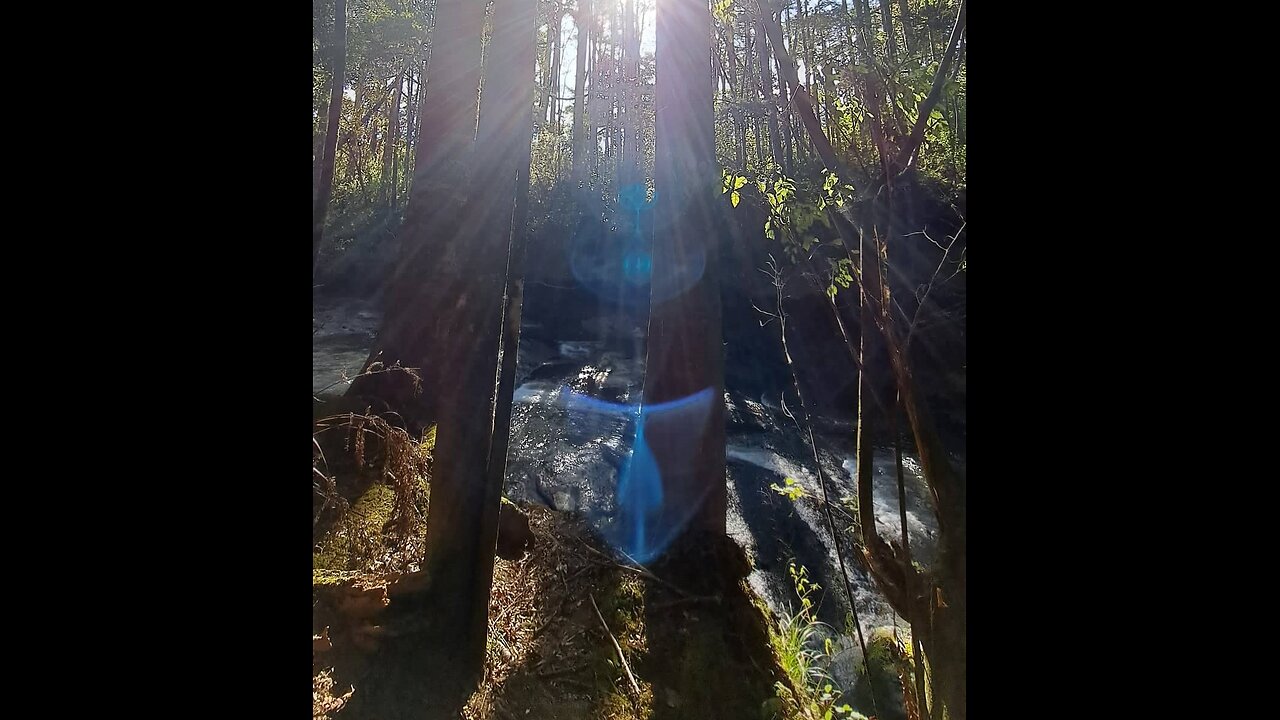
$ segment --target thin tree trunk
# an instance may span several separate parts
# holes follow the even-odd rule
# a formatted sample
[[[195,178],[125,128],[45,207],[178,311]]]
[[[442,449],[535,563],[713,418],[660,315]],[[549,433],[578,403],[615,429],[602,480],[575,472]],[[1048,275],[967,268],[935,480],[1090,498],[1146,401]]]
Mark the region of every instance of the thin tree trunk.
[[[856,63],[858,57],[852,31],[849,14],[848,0],[841,0],[841,7],[842,11],[841,18],[841,26],[844,31],[847,43],[851,50],[852,56]]]
[[[765,23],[765,28],[783,79],[791,88],[791,105],[799,115],[808,132],[809,138],[819,156],[829,169],[836,170],[846,179],[851,176],[837,159],[830,142],[822,131],[814,110],[812,100],[800,84],[796,67],[783,42],[781,28],[778,22],[770,16]]]
[[[771,61],[767,48],[767,34],[764,17],[758,17],[757,22],[757,33],[759,49],[758,57],[760,74],[763,96],[767,107],[768,117],[769,142],[774,163],[779,166],[783,166],[783,153],[779,128],[778,105],[773,92],[773,78],[771,70]]]
[[[332,182],[337,145],[337,139],[345,82],[346,58],[346,0],[335,0],[335,39],[333,53],[333,74],[327,124],[317,192],[313,209],[313,270],[317,260],[328,206],[332,191]]]
[[[643,156],[640,137],[641,112],[640,107],[640,29],[642,24],[637,0],[626,0],[629,20],[626,24],[626,45],[624,49],[624,62],[626,74],[625,87],[626,106],[624,120],[625,133],[624,146],[625,155],[620,185],[628,185],[641,182],[643,178],[641,166]]]
[[[322,104],[319,110],[319,127],[314,137],[313,158],[313,204],[315,203],[319,192],[321,174],[324,165],[323,160],[327,135],[329,109],[331,98],[328,94],[322,98]]]
[[[383,169],[381,193],[383,202],[392,204],[395,196],[395,146],[400,130],[399,125],[403,86],[405,77],[403,70],[399,76],[393,96],[393,101],[388,109],[387,131],[383,148]]]
[[[562,38],[564,14],[556,9],[554,20],[551,27],[554,34],[554,41],[549,96],[550,109],[548,119],[556,134],[559,135],[561,128],[561,103],[559,99],[561,92],[562,53]]]
[[[967,0],[961,0],[957,16],[947,48],[937,70],[929,93],[919,106],[917,112],[917,119],[910,135],[905,142],[896,160],[894,170],[899,171],[908,167],[914,158],[915,152],[923,141],[929,117],[940,98],[950,65],[956,56],[959,40],[965,29],[967,5]]]
[[[781,119],[783,123],[783,138],[785,153],[784,171],[786,175],[790,176],[794,174],[797,142],[794,131],[790,94],[786,82],[779,82],[779,88],[781,104],[785,114]]]
[[[905,45],[908,54],[914,54],[915,50],[914,38],[914,34],[911,27],[911,16],[909,10],[908,0],[898,0],[900,15],[900,21],[903,32]]]
[[[411,190],[411,181],[413,170],[412,163],[417,140],[418,120],[423,85],[421,71],[410,73],[410,91],[407,112],[407,119],[406,144],[404,150],[403,175],[405,179],[403,194],[407,196]]]
[[[534,0],[496,0],[493,35],[487,58],[473,174],[465,212],[445,220],[449,235],[427,298],[447,303],[449,310],[434,318],[450,341],[435,355],[440,362],[427,370],[445,382],[435,382],[441,416],[437,438],[423,565],[428,587],[423,595],[399,600],[427,621],[423,633],[392,635],[387,652],[401,654],[416,675],[403,680],[401,673],[370,680],[363,689],[397,718],[455,718],[483,674],[487,621],[511,408],[521,300],[525,203],[533,112]]]
[[[585,174],[587,167],[589,118],[586,114],[587,104],[586,90],[588,69],[587,64],[592,32],[592,0],[579,0],[579,7],[574,19],[578,30],[576,45],[577,57],[575,80],[573,132],[573,164],[575,177],[581,179]]]
[[[588,145],[588,174],[593,180],[600,175],[600,144],[603,115],[607,111],[608,101],[603,68],[603,43],[598,36],[594,24],[592,28],[588,71],[589,81],[587,93],[594,97],[585,111],[586,126],[588,131],[585,138]]]
[[[882,20],[882,25],[886,38],[886,47],[888,56],[891,60],[897,57],[897,44],[892,17],[892,10],[890,0],[879,0]]]

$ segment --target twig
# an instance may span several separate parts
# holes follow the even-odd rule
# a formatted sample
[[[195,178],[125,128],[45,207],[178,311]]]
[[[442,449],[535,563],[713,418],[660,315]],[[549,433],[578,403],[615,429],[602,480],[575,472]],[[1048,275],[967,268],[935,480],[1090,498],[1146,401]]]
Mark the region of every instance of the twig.
[[[822,502],[844,586],[847,601],[851,610],[867,676],[871,677],[866,648],[866,644],[853,590],[850,582],[832,509],[826,480],[813,431],[812,423],[804,398],[793,360],[789,352],[786,328],[787,317],[783,303],[783,291],[784,283],[780,269],[773,264],[776,305],[780,326],[781,349],[790,372],[803,417],[803,428],[799,418],[791,415],[799,432],[807,432],[810,447],[822,496]],[[877,708],[875,693],[871,688],[871,702],[873,710]]]
[[[610,638],[635,693],[638,699],[641,695],[639,686],[626,660],[621,647],[613,633],[609,630],[608,626],[599,610],[595,600],[593,594],[589,594],[593,607],[597,616]]]
[[[653,611],[667,610],[681,605],[705,602],[715,604],[719,604],[722,599],[718,596],[696,596],[692,597],[681,598],[651,605],[648,608]]]
[[[376,370],[368,370],[350,378],[346,377],[345,371],[340,373],[340,379],[328,385],[317,392],[322,393],[338,385],[345,383],[349,384],[361,377],[387,373],[397,371],[404,371],[412,377],[417,376],[418,368],[411,368],[401,367],[398,363],[391,366]],[[312,393],[314,399],[316,393]]]
[[[538,677],[547,678],[563,675],[575,673],[587,667],[588,663],[580,663],[582,664],[573,665],[551,670],[543,671],[539,671],[535,673]]]
[[[944,248],[934,240],[923,230],[908,235],[922,234],[927,239],[936,246],[945,251],[926,287],[925,291],[918,301],[915,313],[909,320],[909,325],[906,338],[903,344],[904,353],[908,350],[926,301],[934,287],[936,279],[946,263],[951,249],[956,245],[959,236],[967,226],[967,221],[964,221],[958,231],[950,237],[951,242]],[[945,284],[959,272],[959,264],[957,270],[941,284]],[[967,250],[967,245],[962,251],[962,258]]]
[[[699,597],[658,576],[642,566],[641,564],[628,554],[623,551],[618,551],[632,563],[631,565],[620,563],[614,561],[617,566],[630,570],[659,583],[667,587],[682,596],[689,598]]]
[[[630,565],[619,562],[614,558],[609,556],[584,542],[582,546],[597,555],[605,559],[607,564],[632,571],[645,577],[663,584],[678,593],[685,596],[690,596],[691,594],[663,579],[655,575],[650,571],[645,568],[624,552],[622,554],[635,565]]]

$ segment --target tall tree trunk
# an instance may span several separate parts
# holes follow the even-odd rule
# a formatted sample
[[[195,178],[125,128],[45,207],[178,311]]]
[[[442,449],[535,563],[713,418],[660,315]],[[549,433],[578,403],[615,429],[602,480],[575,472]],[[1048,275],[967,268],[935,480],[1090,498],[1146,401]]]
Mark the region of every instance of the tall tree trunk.
[[[400,231],[401,255],[384,299],[386,310],[374,347],[362,370],[367,371],[376,363],[421,369],[425,381],[420,397],[404,372],[358,376],[347,393],[382,400],[415,424],[434,421],[440,393],[435,376],[445,374],[447,335],[438,334],[456,307],[454,298],[432,297],[433,278],[456,235],[467,197],[468,179],[476,130],[484,4],[467,0],[437,0],[429,76],[421,111],[410,198]]]
[[[426,592],[399,601],[426,621],[423,632],[392,636],[390,651],[403,655],[415,678],[397,686],[394,678],[377,679],[366,689],[397,718],[455,718],[481,678],[484,665],[489,603],[517,353],[524,250],[523,242],[533,109],[535,45],[534,0],[496,0],[480,111],[473,173],[465,212],[446,220],[449,230],[439,268],[427,296],[448,310],[434,318],[447,341],[437,355],[441,363],[427,370],[445,382],[435,382],[440,412],[423,566]]]
[[[762,34],[754,32],[755,28],[751,23],[744,30],[745,41],[742,84],[745,96],[748,88],[751,93],[751,99],[756,99],[758,89],[762,88],[763,81],[757,81],[756,72],[760,50],[758,49]],[[754,137],[754,145],[757,165],[762,173],[768,161],[765,148],[768,144],[764,131],[765,124],[758,114],[753,114],[752,130]]]
[[[629,20],[625,23],[626,44],[624,48],[625,90],[626,105],[624,119],[625,134],[623,171],[620,177],[620,185],[629,185],[643,181],[642,166],[642,150],[640,136],[640,34],[642,25],[637,0],[625,0]]]
[[[331,195],[339,125],[345,82],[346,58],[346,0],[335,0],[335,36],[332,54],[333,74],[324,147],[319,176],[318,188],[313,209],[313,269],[318,257],[328,205]]]
[[[847,43],[851,49],[852,57],[856,63],[858,57],[853,37],[852,29],[849,17],[849,13],[848,0],[840,0],[842,12],[841,15],[841,26],[844,32]]]
[[[593,179],[599,176],[600,160],[600,133],[602,117],[608,108],[607,91],[603,74],[603,43],[595,32],[596,28],[593,24],[591,36],[588,71],[589,83],[587,92],[592,98],[585,111],[586,129],[585,141],[589,150],[588,155],[587,174]]]
[[[353,122],[341,144],[347,149],[347,160],[345,167],[344,179],[348,182],[362,180],[359,171],[363,156],[361,138],[361,131],[365,124],[361,121],[362,103],[365,97],[364,87],[357,77],[351,80],[353,95],[351,107]]]
[[[411,189],[411,181],[413,170],[412,162],[417,139],[417,121],[423,84],[421,72],[415,72],[411,71],[409,77],[409,100],[407,110],[407,116],[403,168],[403,175],[405,179],[403,194],[407,195]]]
[[[562,38],[564,13],[558,9],[553,13],[554,17],[549,32],[554,33],[554,41],[549,96],[550,111],[548,117],[549,122],[558,136],[561,129],[561,111],[562,107],[560,99],[562,84],[561,80],[562,64]]]
[[[719,178],[715,152],[712,69],[710,63],[711,14],[704,0],[658,0],[656,55],[657,160],[656,177],[660,207],[655,214],[664,224],[654,228],[652,296],[644,404],[648,405],[686,398],[708,389],[712,395],[704,428],[655,427],[647,437],[663,479],[665,508],[699,508],[689,529],[724,536],[726,517],[725,436],[723,394],[723,354],[715,216],[723,201],[718,192]],[[696,458],[682,457],[677,450],[689,433],[700,433]]]
[[[767,34],[762,11],[761,16],[757,18],[757,27],[759,70],[764,100],[767,105],[769,138],[773,162],[781,167],[783,163],[783,153],[779,128],[778,106],[773,93],[773,78],[771,68],[772,63],[767,48]]]
[[[794,174],[796,162],[796,150],[797,140],[795,136],[794,127],[792,119],[793,115],[788,87],[785,83],[780,82],[779,87],[781,104],[785,115],[781,119],[783,123],[783,139],[785,154],[784,173],[789,176]]]
[[[381,195],[384,202],[392,205],[395,195],[395,147],[400,131],[399,125],[405,75],[403,71],[399,75],[396,87],[393,93],[393,99],[388,109],[387,129],[383,149],[383,167]]]
[[[576,43],[577,57],[575,80],[573,132],[573,164],[575,177],[581,180],[585,175],[587,167],[589,118],[586,114],[587,106],[586,88],[587,84],[587,63],[593,25],[592,0],[579,0],[579,7],[574,19],[578,30]]]
[[[458,318],[440,319],[452,329],[450,360],[435,371],[449,376],[449,383],[441,385],[441,417],[432,490],[432,505],[445,511],[428,515],[425,568],[431,578],[437,611],[447,612],[459,640],[451,655],[477,681],[483,668],[488,605],[510,414],[519,309],[518,289],[522,271],[522,230],[514,225],[515,201],[527,180],[532,111],[534,18],[534,0],[497,0],[480,112],[475,175],[468,216],[480,230],[460,233],[466,242],[453,242],[439,281],[448,289],[442,295],[458,308]]]
[[[800,84],[795,64],[783,41],[782,30],[777,20],[770,16],[766,19],[765,28],[783,81],[790,86],[792,106],[798,114],[808,133],[810,140],[819,156],[830,170],[840,171],[843,166],[837,159],[828,139],[822,131],[810,97]],[[847,178],[851,176],[844,170],[840,176]]]
[[[889,59],[896,59],[897,51],[897,44],[892,17],[892,10],[890,0],[879,0],[882,22],[882,26],[886,36],[886,48]]]
[[[911,25],[911,16],[909,10],[908,0],[898,0],[898,4],[900,13],[900,21],[903,32],[905,45],[908,54],[914,54],[915,50],[914,39],[914,34]]]
[[[322,104],[319,110],[319,127],[314,137],[313,156],[313,205],[319,193],[321,175],[324,165],[323,161],[327,136],[329,108],[331,99],[329,95],[322,97]]]

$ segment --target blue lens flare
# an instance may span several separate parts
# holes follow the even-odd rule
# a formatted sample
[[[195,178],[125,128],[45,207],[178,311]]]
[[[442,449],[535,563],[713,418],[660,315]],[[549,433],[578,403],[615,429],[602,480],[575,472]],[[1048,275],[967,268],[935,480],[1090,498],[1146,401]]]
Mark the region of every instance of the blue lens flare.
[[[705,270],[705,257],[700,245],[679,249],[679,256],[656,258],[653,253],[653,233],[667,233],[663,217],[654,212],[658,205],[658,194],[649,200],[646,185],[632,184],[622,188],[618,195],[617,231],[608,230],[601,224],[586,224],[572,240],[569,250],[570,267],[576,281],[597,296],[624,306],[638,306],[663,301],[683,293],[701,278]]]
[[[693,471],[714,398],[714,389],[709,387],[685,398],[648,406],[612,403],[566,389],[570,414],[587,419],[594,417],[596,426],[605,418],[632,422],[632,447],[620,468],[615,494],[617,513],[588,513],[588,519],[614,547],[641,563],[649,562],[661,554],[694,516],[709,488],[699,485],[704,480]],[[649,441],[656,437],[663,460],[661,467]]]

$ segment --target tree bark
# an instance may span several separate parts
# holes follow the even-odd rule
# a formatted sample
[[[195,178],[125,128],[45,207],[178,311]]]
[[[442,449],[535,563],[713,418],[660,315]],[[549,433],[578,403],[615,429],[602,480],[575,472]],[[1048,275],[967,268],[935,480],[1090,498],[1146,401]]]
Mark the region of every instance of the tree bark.
[[[880,0],[880,8],[882,19],[882,26],[886,36],[886,46],[887,56],[891,59],[896,58],[897,52],[897,44],[892,17],[892,12],[890,0]]]
[[[800,84],[796,67],[783,41],[780,23],[770,15],[765,21],[765,27],[774,55],[778,63],[781,77],[790,86],[792,106],[799,115],[802,122],[817,153],[829,169],[836,171],[845,179],[851,176],[841,162],[837,159],[831,144],[822,130],[816,115],[811,98]]]
[[[431,580],[436,610],[459,636],[452,657],[475,682],[483,670],[487,614],[507,443],[518,336],[524,233],[514,224],[515,201],[527,183],[532,112],[534,19],[534,0],[497,0],[480,112],[475,181],[470,204],[478,231],[461,233],[467,242],[453,243],[441,282],[457,309],[457,318],[447,322],[450,362],[434,370],[450,380],[440,385],[441,408],[432,491],[433,512],[428,517],[425,568]]]
[[[586,88],[587,82],[587,62],[593,24],[592,0],[579,0],[579,7],[574,19],[578,30],[576,44],[577,56],[575,80],[573,132],[573,165],[575,177],[581,180],[585,175],[587,165],[589,118],[586,114],[587,104]]]
[[[723,392],[723,356],[715,214],[724,201],[718,194],[719,176],[715,153],[710,9],[703,0],[659,0],[656,45],[657,78],[656,93],[657,122],[656,181],[658,195],[653,245],[652,304],[644,401],[648,405],[686,398],[709,388],[712,394],[709,413],[704,428],[681,428],[678,433],[701,433],[696,458],[681,457],[672,449],[683,444],[674,427],[656,428],[647,437],[663,479],[665,508],[699,508],[688,529],[723,536],[726,522],[725,439]],[[692,277],[699,265],[703,272]]]
[[[915,50],[914,38],[914,34],[911,28],[910,16],[908,0],[898,0],[900,16],[900,21],[904,37],[905,46],[908,54],[914,54]]]
[[[314,137],[313,160],[313,205],[319,193],[321,173],[324,165],[323,160],[327,135],[329,108],[331,98],[327,95],[322,98],[322,103],[319,113],[319,126]]]
[[[624,122],[625,131],[623,172],[620,178],[620,185],[629,185],[643,181],[642,162],[643,153],[640,136],[641,105],[640,100],[640,44],[641,20],[637,0],[626,0],[629,20],[626,24],[626,45],[624,49],[625,83],[625,92],[626,104]]]
[[[419,114],[423,83],[422,72],[411,72],[409,76],[409,104],[408,102],[403,168],[403,174],[406,180],[403,194],[408,195],[411,191],[411,181],[413,170],[413,159],[417,138],[417,119]]]
[[[318,258],[329,201],[332,193],[332,184],[345,80],[346,60],[346,0],[335,0],[335,39],[332,53],[333,73],[327,125],[317,193],[313,209],[313,269]]]
[[[385,134],[383,150],[383,169],[381,193],[383,201],[389,205],[393,202],[396,193],[395,152],[396,141],[399,136],[400,128],[399,124],[405,74],[402,70],[398,78],[396,87],[393,92],[393,100],[388,109],[387,130]]]
[[[563,19],[565,15],[557,10],[554,14],[554,20],[549,26],[548,33],[554,35],[553,39],[550,76],[548,80],[548,122],[559,134],[560,124],[560,110],[561,70]]]
[[[761,17],[757,18],[757,34],[759,46],[758,61],[763,96],[767,107],[769,139],[773,162],[780,168],[783,164],[783,151],[779,127],[778,110],[777,102],[773,93],[773,78],[771,68],[771,62],[767,48],[767,33],[762,11]]]
[[[440,325],[441,346],[434,353],[440,362],[427,369],[438,399],[439,422],[423,563],[427,591],[402,602],[426,622],[422,633],[392,638],[392,650],[410,658],[417,683],[395,687],[390,679],[375,687],[381,706],[392,700],[400,717],[455,718],[481,677],[485,658],[487,619],[509,428],[519,329],[530,144],[532,130],[535,46],[534,0],[495,0],[493,34],[486,65],[472,183],[464,213],[444,221],[447,227],[438,271],[422,297],[428,306],[442,309],[433,320]]]
[[[455,297],[431,295],[450,245],[463,230],[476,125],[481,62],[481,42],[485,5],[471,0],[438,0],[429,69],[430,79],[424,89],[410,198],[400,231],[401,257],[389,282],[384,301],[387,309],[378,337],[362,371],[378,363],[420,369],[425,381],[419,396],[404,373],[386,373],[357,377],[347,394],[381,400],[416,426],[435,420],[440,393],[437,378],[448,373],[447,334],[440,334],[457,308]]]

